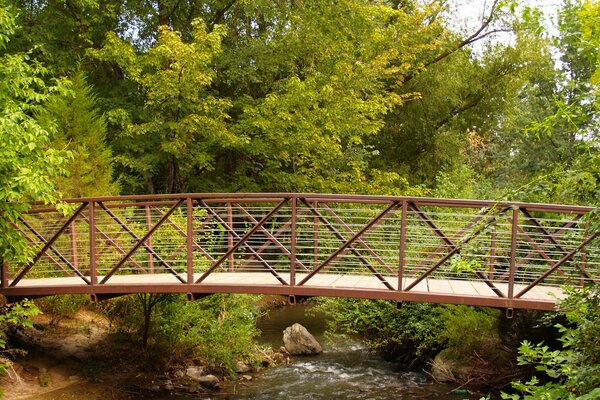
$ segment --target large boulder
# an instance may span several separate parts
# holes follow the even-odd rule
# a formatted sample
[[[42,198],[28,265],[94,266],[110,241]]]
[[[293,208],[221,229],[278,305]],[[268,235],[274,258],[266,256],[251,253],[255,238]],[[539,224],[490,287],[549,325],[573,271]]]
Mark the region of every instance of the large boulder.
[[[312,335],[308,332],[306,328],[296,322],[295,324],[285,329],[283,333],[283,340],[286,351],[293,355],[310,355],[319,354],[323,351],[321,346]]]

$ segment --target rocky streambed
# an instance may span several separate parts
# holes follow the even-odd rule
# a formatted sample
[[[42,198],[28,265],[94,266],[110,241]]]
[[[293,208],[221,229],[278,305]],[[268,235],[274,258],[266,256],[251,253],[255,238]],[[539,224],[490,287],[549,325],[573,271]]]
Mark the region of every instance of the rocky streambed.
[[[42,341],[41,346],[50,346],[49,352],[60,357],[50,359],[34,352],[17,367],[21,382],[4,378],[3,385],[8,399],[15,400],[78,400],[84,398],[88,400],[104,399],[109,400],[140,399],[155,400],[212,398],[217,399],[328,399],[332,398],[361,400],[372,399],[424,399],[435,398],[440,400],[479,398],[477,394],[460,391],[460,398],[452,386],[433,382],[426,372],[412,370],[397,363],[385,361],[381,355],[370,351],[357,340],[329,341],[324,337],[325,319],[313,313],[307,314],[307,305],[295,305],[272,310],[257,322],[262,334],[259,339],[263,347],[277,350],[264,350],[263,364],[269,368],[254,369],[240,360],[236,366],[238,378],[233,380],[211,374],[203,365],[182,366],[159,373],[140,373],[139,360],[127,360],[128,353],[110,347],[101,322],[86,314],[78,317],[80,324],[70,327],[70,339],[61,341],[65,331],[48,332],[35,340]],[[107,360],[113,359],[115,365],[107,365]]]

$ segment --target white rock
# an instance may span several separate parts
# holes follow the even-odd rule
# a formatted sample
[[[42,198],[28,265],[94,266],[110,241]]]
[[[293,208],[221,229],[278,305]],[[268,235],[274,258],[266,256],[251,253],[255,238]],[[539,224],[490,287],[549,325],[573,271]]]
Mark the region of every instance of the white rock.
[[[285,329],[283,333],[283,340],[286,350],[293,355],[308,355],[319,354],[323,351],[321,346],[312,335],[308,332],[306,328],[296,322],[295,324]]]
[[[205,375],[203,367],[195,366],[191,366],[186,369],[185,375],[192,379],[197,381]]]

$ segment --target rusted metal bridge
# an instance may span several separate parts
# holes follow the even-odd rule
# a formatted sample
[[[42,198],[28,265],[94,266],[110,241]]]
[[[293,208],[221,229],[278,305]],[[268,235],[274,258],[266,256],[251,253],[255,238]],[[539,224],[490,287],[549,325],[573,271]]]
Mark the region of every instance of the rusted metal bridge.
[[[273,194],[194,194],[127,196],[65,200],[67,213],[39,204],[32,205],[15,226],[31,245],[35,255],[30,263],[5,262],[2,267],[0,292],[10,300],[57,294],[88,294],[97,299],[138,292],[187,293],[190,299],[213,293],[254,293],[296,296],[334,296],[476,305],[506,308],[553,309],[556,299],[563,297],[563,285],[576,286],[600,282],[600,245],[596,234],[589,227],[594,208],[577,206],[406,197],[277,193]]]

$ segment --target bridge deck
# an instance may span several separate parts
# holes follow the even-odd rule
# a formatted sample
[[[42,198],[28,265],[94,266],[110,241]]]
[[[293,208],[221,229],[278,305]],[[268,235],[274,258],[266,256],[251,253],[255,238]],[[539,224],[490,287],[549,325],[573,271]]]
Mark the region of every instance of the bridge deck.
[[[201,293],[223,292],[236,293],[260,293],[362,297],[366,298],[396,300],[417,300],[424,295],[433,299],[438,298],[439,302],[461,304],[472,304],[475,299],[479,299],[482,305],[493,305],[504,307],[507,299],[500,297],[484,282],[455,279],[424,279],[408,292],[397,292],[398,282],[392,276],[385,279],[395,290],[388,289],[376,276],[362,275],[316,275],[303,286],[290,286],[281,284],[270,272],[221,272],[211,274],[200,284],[183,284],[172,274],[116,275],[110,278],[110,283],[92,286],[85,283],[81,278],[71,277],[22,279],[16,287],[7,290],[9,297],[11,291],[20,295],[38,295],[68,293],[115,293],[124,294],[142,292],[178,292]],[[523,295],[514,306],[541,309],[552,309],[557,299],[563,298],[564,294],[560,287],[548,285],[538,285]],[[508,283],[496,283],[496,288],[505,293],[508,291]],[[410,286],[416,279],[404,278],[403,287]],[[515,292],[523,289],[528,285],[515,283]],[[290,274],[283,273],[279,275],[289,284]],[[296,281],[302,280],[307,274],[296,273]],[[200,279],[201,274],[195,274],[194,280]],[[181,279],[186,280],[186,274],[180,274]],[[104,277],[98,276],[99,281]]]

